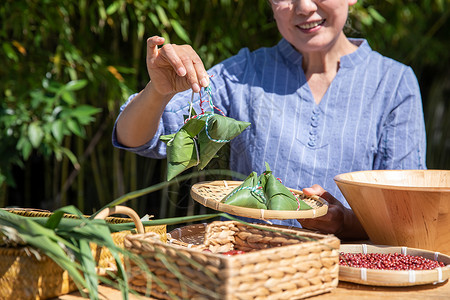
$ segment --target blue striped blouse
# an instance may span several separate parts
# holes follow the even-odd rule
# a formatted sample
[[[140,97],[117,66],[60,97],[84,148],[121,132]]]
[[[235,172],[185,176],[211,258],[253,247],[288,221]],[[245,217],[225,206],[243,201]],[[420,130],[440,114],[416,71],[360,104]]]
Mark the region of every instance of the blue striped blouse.
[[[420,92],[417,80],[411,68],[373,51],[365,40],[355,39],[350,40],[359,46],[356,51],[341,58],[339,71],[319,104],[315,102],[306,80],[302,67],[302,56],[283,38],[275,47],[261,48],[253,52],[245,48],[236,55],[209,69],[213,103],[228,116],[251,124],[243,133],[231,141],[230,168],[245,175],[255,171],[259,174],[265,170],[265,162],[268,162],[275,176],[280,178],[287,187],[298,189],[319,184],[349,207],[333,180],[333,176],[351,171],[377,169],[425,169],[426,146],[424,119]],[[155,158],[165,158],[165,144],[158,139],[160,135],[175,133],[183,125],[183,114],[187,113],[191,90],[175,95],[165,110],[156,136],[145,145],[135,148],[125,148],[117,142],[113,131],[113,143],[116,147],[129,150],[142,155]],[[198,94],[193,107],[198,111]]]

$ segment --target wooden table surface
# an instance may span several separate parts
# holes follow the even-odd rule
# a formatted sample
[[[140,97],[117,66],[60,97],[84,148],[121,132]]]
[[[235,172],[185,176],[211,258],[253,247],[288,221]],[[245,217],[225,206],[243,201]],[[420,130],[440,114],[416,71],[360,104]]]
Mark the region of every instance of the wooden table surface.
[[[444,299],[450,299],[450,282],[448,280],[443,283],[434,285],[425,285],[409,287],[378,287],[355,284],[343,282],[340,282],[337,288],[330,292],[308,298],[308,299],[321,300],[377,300],[385,298],[390,300],[395,299],[419,300],[427,299],[425,300]],[[101,300],[112,300],[121,299],[121,295],[119,291],[106,286],[101,286],[99,289]],[[62,296],[54,299],[67,300],[78,300],[85,299],[78,293],[73,293],[71,294]],[[129,300],[147,299],[153,299],[140,296],[130,295]]]

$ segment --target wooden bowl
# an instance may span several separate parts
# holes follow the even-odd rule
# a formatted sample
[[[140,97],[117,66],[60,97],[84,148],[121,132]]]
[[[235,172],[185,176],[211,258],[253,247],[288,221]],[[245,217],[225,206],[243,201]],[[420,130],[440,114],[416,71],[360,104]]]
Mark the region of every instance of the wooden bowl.
[[[404,246],[441,252],[450,255],[450,170],[372,170],[347,173],[338,175],[334,179],[336,183],[366,231],[372,243],[397,246]]]

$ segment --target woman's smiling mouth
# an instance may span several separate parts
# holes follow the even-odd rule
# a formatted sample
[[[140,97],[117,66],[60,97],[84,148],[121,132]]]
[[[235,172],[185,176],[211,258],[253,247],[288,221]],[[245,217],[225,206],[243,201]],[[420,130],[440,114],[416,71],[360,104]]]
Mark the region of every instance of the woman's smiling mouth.
[[[312,22],[305,23],[297,25],[298,28],[304,31],[310,31],[310,30],[320,26],[324,24],[326,20],[327,19],[323,19],[323,20]]]

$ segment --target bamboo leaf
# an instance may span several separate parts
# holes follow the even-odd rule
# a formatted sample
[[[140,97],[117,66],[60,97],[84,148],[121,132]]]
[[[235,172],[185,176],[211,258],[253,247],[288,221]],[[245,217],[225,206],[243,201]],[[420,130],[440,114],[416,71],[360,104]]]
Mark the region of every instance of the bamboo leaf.
[[[163,25],[163,26],[168,27],[170,26],[170,23],[165,11],[162,6],[158,5],[156,5],[155,8],[157,14],[159,18],[159,19]]]
[[[68,119],[66,123],[67,126],[71,132],[81,137],[84,137],[84,133],[81,126],[80,125],[76,120],[72,119]]]
[[[106,12],[107,15],[111,15],[115,13],[119,8],[121,4],[119,1],[116,1],[114,2],[110,5],[107,7]]]
[[[84,125],[88,124],[92,119],[91,116],[100,112],[101,112],[102,109],[88,105],[80,105],[75,108],[71,111],[71,115],[77,118],[80,123]]]
[[[55,120],[51,125],[51,131],[56,140],[59,144],[62,142],[64,136],[63,125],[63,121],[59,119],[57,120]]]
[[[368,7],[368,9],[367,9],[370,15],[377,21],[381,23],[385,23],[386,21],[386,20],[376,9],[372,7]]]
[[[46,223],[45,222],[45,227],[51,229],[55,229],[59,224],[64,215],[64,212],[60,211],[55,211],[48,219]]]
[[[83,88],[87,85],[88,81],[84,79],[80,80],[76,80],[68,82],[64,87],[65,90],[70,91],[75,91],[79,90]]]
[[[84,238],[78,240],[80,252],[78,257],[80,262],[83,267],[83,271],[88,290],[90,291],[89,296],[93,300],[98,298],[98,276],[96,270],[96,263],[92,255],[91,248],[89,244],[89,240]]]
[[[76,100],[73,94],[69,91],[62,90],[60,94],[62,99],[68,104],[70,105],[74,105],[76,104]]]
[[[191,41],[186,31],[177,20],[173,19],[171,19],[170,22],[176,34],[184,41],[189,44],[191,44]]]
[[[159,183],[146,188],[128,193],[114,200],[103,207],[89,218],[94,218],[100,211],[106,208],[115,206],[126,202],[127,201],[164,188],[173,184],[179,183],[181,181],[190,179],[193,177],[200,177],[208,175],[217,175],[230,176],[239,179],[243,179],[246,177],[240,173],[234,171],[221,169],[214,169],[210,170],[204,170],[194,173],[179,176],[169,181]]]
[[[28,128],[28,133],[29,139],[31,143],[34,148],[38,148],[39,147],[44,136],[44,133],[41,127],[40,126],[39,122],[36,121],[31,123],[30,124]]]
[[[3,49],[6,54],[7,57],[12,60],[16,62],[20,61],[15,51],[11,45],[10,43],[4,42],[2,45]]]
[[[67,156],[73,165],[75,169],[79,169],[80,167],[80,165],[76,156],[70,150],[70,149],[63,147],[62,146],[59,150]]]

